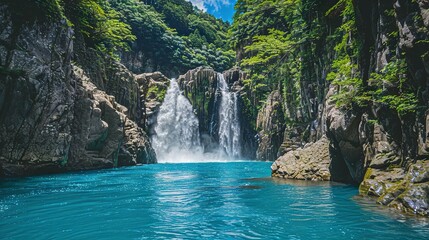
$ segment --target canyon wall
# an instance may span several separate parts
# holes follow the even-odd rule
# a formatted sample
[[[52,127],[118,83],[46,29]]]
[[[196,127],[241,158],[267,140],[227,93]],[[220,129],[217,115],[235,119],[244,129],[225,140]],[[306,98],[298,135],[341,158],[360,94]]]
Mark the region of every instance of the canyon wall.
[[[429,159],[428,152],[429,124],[428,119],[429,61],[428,54],[429,48],[427,42],[429,38],[429,2],[424,0],[416,1],[401,1],[353,1],[358,37],[361,44],[359,59],[359,74],[364,83],[365,92],[371,92],[381,87],[384,92],[395,93],[401,96],[405,88],[417,99],[416,108],[412,111],[405,112],[404,108],[408,107],[409,100],[400,97],[397,102],[374,99],[365,105],[354,105],[350,109],[338,105],[338,94],[344,86],[339,86],[326,81],[326,75],[318,80],[318,89],[324,89],[324,97],[315,102],[319,105],[313,108],[318,110],[317,116],[310,118],[308,126],[314,133],[302,143],[300,149],[285,154],[272,165],[272,176],[279,177],[312,180],[333,180],[353,183],[359,185],[360,195],[374,197],[378,203],[413,214],[429,216]],[[398,77],[404,79],[396,82],[390,81],[385,74],[381,83],[377,83],[377,73],[386,74],[392,64],[399,59],[405,60],[406,70]],[[313,154],[312,160],[305,160],[307,157],[299,158],[305,153],[324,152],[328,149],[330,161],[326,162],[326,154]],[[328,64],[323,68],[308,69],[320,76],[330,71]],[[347,91],[354,91],[353,86]],[[303,165],[302,161],[310,161]],[[327,54],[324,59],[330,59]],[[305,144],[316,141],[314,144]]]
[[[64,20],[49,23],[31,22],[21,23],[12,18],[7,6],[0,3],[0,72],[0,176],[7,177],[80,170],[106,168],[156,162],[156,157],[144,129],[142,107],[144,103],[144,85],[139,83],[136,76],[129,72],[125,67],[108,57],[101,57],[90,51]]]

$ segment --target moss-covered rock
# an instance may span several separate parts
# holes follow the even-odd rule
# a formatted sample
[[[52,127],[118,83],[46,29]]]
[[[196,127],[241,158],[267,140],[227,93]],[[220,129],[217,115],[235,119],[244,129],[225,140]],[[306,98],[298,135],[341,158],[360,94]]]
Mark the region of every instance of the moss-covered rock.
[[[153,73],[146,73],[135,76],[139,87],[139,92],[141,101],[140,104],[143,111],[144,116],[138,124],[143,127],[147,130],[151,130],[153,127],[153,125],[156,121],[156,117],[160,107],[164,99],[171,80],[158,71]]]
[[[217,86],[217,74],[212,68],[206,67],[201,67],[188,71],[186,74],[182,75],[178,78],[178,82],[180,87],[183,91],[184,95],[189,99],[195,110],[199,120],[200,126],[200,132],[206,133],[210,133],[212,130],[210,125],[215,107],[214,104]]]
[[[380,169],[369,168],[366,173],[363,181],[360,185],[359,190],[360,194],[366,196],[372,196],[377,198],[377,203],[391,207],[407,213],[425,216],[429,216],[429,160],[422,160],[409,166],[408,171],[405,171],[401,168],[392,168],[380,170]]]

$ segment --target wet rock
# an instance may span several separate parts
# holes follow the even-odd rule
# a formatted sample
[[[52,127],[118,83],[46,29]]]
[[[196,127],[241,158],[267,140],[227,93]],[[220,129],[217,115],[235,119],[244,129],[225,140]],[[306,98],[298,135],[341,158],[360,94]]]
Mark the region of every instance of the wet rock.
[[[217,148],[219,140],[218,132],[220,125],[219,109],[220,105],[221,92],[217,91],[218,77],[218,73],[211,68],[207,67],[200,67],[191,70],[177,79],[180,87],[193,106],[196,114],[199,120],[200,133],[202,137],[204,147],[207,152]],[[255,136],[256,132],[252,126],[253,119],[248,118],[248,110],[244,103],[242,90],[243,86],[243,81],[247,74],[236,68],[227,71],[223,74],[228,85],[231,91],[238,93],[237,106],[240,124],[241,138],[241,157],[247,159],[255,159],[257,144]]]
[[[411,165],[406,173],[402,168],[398,168],[387,169],[382,170],[369,168],[366,173],[364,181],[360,185],[359,190],[360,194],[377,197],[377,202],[399,210],[405,212],[425,216],[429,216],[428,206],[429,198],[429,180],[428,176],[429,168],[429,161],[423,160]]]
[[[407,180],[410,181],[412,183],[421,183],[428,182],[429,180],[429,161],[419,161],[419,162],[410,166],[406,181]]]
[[[399,195],[396,199],[391,202],[388,206],[402,211],[423,216],[429,217],[429,183],[422,183],[418,184],[414,184],[406,188],[404,192]]]
[[[399,164],[401,159],[392,152],[389,153],[385,154],[377,154],[373,160],[371,161],[370,166],[372,168],[380,169],[384,169],[393,164]]]
[[[136,75],[135,77],[139,87],[139,92],[141,101],[141,105],[143,109],[144,116],[140,122],[138,122],[139,126],[140,126],[149,131],[149,130],[153,129],[153,124],[156,123],[156,118],[165,96],[171,80],[158,71],[153,73],[147,73]]]

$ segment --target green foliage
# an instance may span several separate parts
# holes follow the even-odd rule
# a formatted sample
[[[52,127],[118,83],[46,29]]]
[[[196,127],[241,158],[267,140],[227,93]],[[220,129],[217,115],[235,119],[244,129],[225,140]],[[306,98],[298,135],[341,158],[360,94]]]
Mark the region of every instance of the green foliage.
[[[236,6],[236,12],[230,32],[233,46],[238,52],[240,66],[248,72],[249,78],[244,84],[250,101],[255,110],[260,109],[268,94],[276,89],[280,89],[283,95],[287,105],[297,109],[300,101],[301,81],[305,76],[313,61],[316,44],[323,35],[317,12],[320,7],[318,1],[311,0],[238,0]],[[290,108],[290,112],[294,111]]]
[[[285,1],[279,0],[238,0],[235,7],[236,11],[234,18],[234,22],[231,28],[231,43],[236,50],[244,46],[248,45],[248,43],[252,42],[252,38],[255,36],[268,34],[269,29],[271,29],[275,26],[283,26],[287,25],[286,19],[282,16],[284,11],[290,6],[294,5],[290,3],[297,2],[292,0]]]
[[[341,36],[340,41],[335,47],[338,57],[333,61],[332,70],[328,75],[327,80],[332,81],[333,84],[338,86],[338,92],[332,97],[336,102],[338,107],[351,108],[355,106],[364,107],[370,104],[383,104],[395,111],[400,115],[415,112],[418,102],[412,90],[407,88],[406,79],[407,81],[407,67],[406,62],[402,59],[392,59],[380,72],[372,73],[369,82],[369,86],[365,86],[360,76],[359,68],[357,64],[357,60],[360,48],[359,43],[354,37],[357,33],[353,5],[351,0],[341,0],[332,8],[326,14],[330,14],[338,8],[342,9],[341,15],[343,18],[343,23],[338,29],[337,35]],[[396,33],[394,30],[389,36],[395,38]],[[389,17],[393,12],[388,12]]]
[[[41,20],[57,21],[65,18],[70,24],[84,39],[87,46],[114,57],[118,59],[119,53],[129,50],[131,43],[134,51],[142,51],[145,61],[152,62],[156,69],[183,71],[202,65],[210,66],[220,71],[230,68],[235,62],[235,52],[229,48],[227,34],[228,24],[210,15],[194,9],[191,3],[185,0],[159,0],[155,1],[127,0],[2,0],[12,8],[14,23],[19,26],[26,22]]]
[[[244,67],[254,67],[258,66],[272,63],[287,53],[290,53],[295,45],[295,42],[291,41],[291,36],[282,31],[275,29],[270,29],[268,35],[258,35],[253,38],[253,44],[249,45],[244,48],[247,53],[257,53],[252,56],[248,58],[243,59],[241,65]]]
[[[371,75],[370,79],[363,79],[361,66],[363,45],[362,36],[358,35],[355,8],[352,0],[336,0],[330,5],[313,0],[238,0],[236,6],[236,13],[230,31],[233,46],[238,52],[240,66],[248,73],[249,77],[244,83],[250,105],[254,109],[259,109],[270,91],[281,88],[289,113],[293,116],[292,109],[307,100],[301,97],[308,97],[306,87],[312,86],[309,82],[322,79],[319,73],[321,69],[326,69],[326,63],[330,66],[326,79],[336,86],[336,92],[333,98],[339,108],[351,109],[357,107],[362,108],[375,104],[385,105],[401,115],[415,112],[419,105],[414,90],[410,88],[408,68],[402,59],[388,59],[389,63],[384,69]],[[382,42],[386,48],[392,49],[396,48],[398,33],[395,23],[395,12],[393,8],[385,11],[385,22],[393,26],[385,29],[387,40]],[[424,48],[427,42],[415,42]],[[419,16],[415,16],[413,21],[420,22]],[[320,90],[320,99],[324,97],[324,92]],[[427,54],[421,57],[427,58]]]
[[[120,13],[113,9],[107,0],[80,0],[76,1],[72,0],[63,0],[66,15],[73,24],[77,31],[79,31],[83,36],[87,45],[107,54],[113,56],[121,50],[128,50],[129,46],[128,43],[135,40],[136,38],[132,33],[129,25],[121,21],[121,17]]]
[[[221,20],[217,19],[210,15],[194,9],[190,2],[183,0],[162,0],[154,1],[148,0],[143,2],[136,0],[111,0],[112,6],[125,16],[124,20],[132,26],[133,32],[137,37],[137,45],[143,52],[147,58],[155,61],[155,65],[162,66],[170,70],[174,69],[179,71],[183,71],[203,65],[212,67],[216,70],[221,71],[232,67],[235,59],[235,54],[227,43],[227,30],[229,25]]]
[[[25,23],[31,23],[38,20],[43,22],[50,21],[57,21],[64,17],[63,14],[63,9],[61,5],[62,2],[59,0],[0,0],[7,4],[11,10],[12,20],[15,26],[18,27]]]
[[[357,64],[360,43],[356,40],[357,30],[353,5],[352,0],[341,0],[327,11],[325,15],[329,15],[337,11],[341,11],[340,16],[343,18],[341,26],[337,29],[334,38],[340,39],[334,48],[337,55],[332,64],[332,71],[328,74],[327,79],[328,81],[332,81],[332,84],[338,86],[337,91],[333,98],[336,102],[337,107],[341,107],[349,109],[353,108],[355,106],[363,107],[367,105],[371,97],[366,94],[364,85],[360,75],[359,68]]]
[[[154,86],[149,87],[147,94],[148,96],[152,95],[156,96],[157,101],[162,102],[164,99],[167,92],[167,89],[164,87],[160,87],[156,85],[152,85]]]
[[[128,43],[137,39],[132,35],[130,26],[120,20],[120,14],[111,7],[108,0],[3,0],[11,9],[12,19],[16,28],[26,23],[30,23],[35,21],[50,22],[57,22],[61,20],[65,20],[78,32],[83,36],[87,45],[100,51],[113,56],[120,50],[125,50],[129,48]]]
[[[367,98],[362,93],[364,91],[361,78],[360,78],[357,64],[352,63],[352,61],[349,56],[346,55],[341,58],[335,59],[332,65],[332,70],[334,70],[327,75],[327,80],[333,82],[331,83],[338,86],[337,93],[332,97],[336,102],[337,107],[342,107],[350,109],[356,104],[359,106],[365,106]]]
[[[386,105],[393,110],[395,110],[399,115],[403,115],[415,112],[418,106],[418,101],[415,95],[412,90],[407,85],[407,73],[408,69],[405,60],[400,59],[398,60],[393,60],[386,65],[379,73],[373,73],[371,76],[370,83],[377,88],[375,89],[377,90],[370,92],[372,95],[372,101]],[[385,86],[391,86],[389,88]]]
[[[385,104],[395,111],[400,115],[405,115],[409,113],[413,113],[416,111],[418,104],[416,97],[413,93],[401,93],[398,95],[382,95],[377,101]]]

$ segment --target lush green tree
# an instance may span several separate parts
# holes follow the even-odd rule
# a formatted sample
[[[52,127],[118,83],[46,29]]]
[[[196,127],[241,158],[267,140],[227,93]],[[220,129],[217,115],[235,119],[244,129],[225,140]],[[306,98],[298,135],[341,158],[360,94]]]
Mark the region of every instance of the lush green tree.
[[[120,13],[113,9],[107,0],[61,0],[66,16],[70,21],[75,29],[81,34],[82,34],[88,46],[95,48],[103,52],[113,56],[121,50],[129,50],[129,42],[133,41],[137,38],[132,34],[130,26],[122,21]]]
[[[388,59],[388,65],[367,77],[368,72],[375,69],[364,69],[363,56],[372,56],[374,49],[364,47],[364,37],[359,34],[356,18],[357,14],[354,0],[338,0],[326,2],[314,0],[238,0],[236,6],[236,12],[233,23],[230,29],[231,43],[237,53],[239,65],[248,72],[250,77],[245,83],[249,98],[253,108],[257,109],[261,107],[268,93],[277,89],[282,90],[289,115],[294,116],[293,110],[299,108],[301,119],[313,120],[317,111],[309,110],[309,99],[322,102],[327,91],[321,82],[326,80],[337,88],[333,97],[339,107],[347,109],[356,108],[364,108],[374,104],[384,105],[394,110],[400,115],[414,112],[417,108],[417,100],[411,85],[408,80],[410,76],[403,55]],[[385,44],[391,49],[398,49],[397,42],[398,33],[396,27],[388,34],[389,38]],[[390,11],[386,11],[386,19],[390,16],[395,23],[393,6]]]

